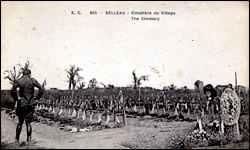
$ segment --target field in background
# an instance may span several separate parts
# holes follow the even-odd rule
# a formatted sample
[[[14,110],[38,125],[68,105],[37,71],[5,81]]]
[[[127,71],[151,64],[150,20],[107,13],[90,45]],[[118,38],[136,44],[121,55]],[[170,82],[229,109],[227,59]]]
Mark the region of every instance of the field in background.
[[[77,90],[74,91],[74,97],[81,97],[86,95],[97,96],[109,96],[111,95],[118,96],[119,94],[120,89],[122,90],[125,100],[127,97],[131,97],[134,99],[131,101],[136,101],[137,105],[139,104],[138,101],[139,89],[135,90],[130,88],[123,87],[121,88],[107,89],[101,88]],[[205,101],[205,95],[202,93],[196,92],[195,90],[191,89],[184,90],[182,89],[178,89],[176,90],[168,91],[164,91],[166,95],[166,99],[171,101],[169,103],[174,102],[174,98],[179,97],[183,97],[185,101],[186,100],[194,99],[195,103],[199,103],[199,100]],[[56,99],[63,96],[66,96],[70,98],[72,94],[72,90],[45,90],[45,91],[42,97],[43,98],[47,99],[48,98],[56,98]],[[151,96],[155,97],[160,96],[162,99],[162,93],[161,95],[162,90],[146,88],[142,88],[141,91],[141,95],[140,106],[144,102],[146,101],[146,97],[151,97]],[[13,108],[14,106],[14,102],[10,94],[10,90],[1,90],[1,107],[9,108]],[[242,106],[242,114],[248,114],[249,112],[249,89],[240,94]],[[161,99],[160,101],[160,102],[162,106]]]
[[[34,124],[34,136],[36,141],[43,141],[33,144],[38,147],[46,147],[47,145],[42,143],[47,143],[50,139],[55,141],[50,143],[51,148],[81,148],[85,147],[94,148],[116,148],[120,146],[124,146],[128,148],[157,148],[161,149],[172,148],[183,148],[183,140],[188,133],[193,130],[196,123],[195,121],[190,122],[184,121],[170,121],[163,118],[144,116],[129,117],[129,114],[127,120],[128,125],[126,127],[107,129],[98,131],[83,133],[78,133],[74,134],[60,130],[54,125],[52,126],[48,126],[39,122]],[[245,142],[249,140],[249,91],[240,95],[242,99],[242,110],[239,122],[240,127],[240,131],[243,136],[242,142]],[[75,96],[94,95],[103,95],[107,96],[112,95],[118,96],[120,89],[92,89],[76,90],[74,94]],[[167,100],[173,101],[172,96],[176,97],[193,98],[197,100],[205,95],[191,90],[187,91],[181,90],[166,91]],[[5,125],[3,137],[5,142],[14,140],[14,130],[10,130],[8,126],[12,126],[11,129],[15,128],[14,122],[7,120],[4,116],[2,120],[6,123]],[[10,108],[14,108],[14,102],[10,95],[10,90],[1,90],[1,107]],[[71,90],[46,90],[44,93],[43,98],[57,98],[63,96],[71,96]],[[161,96],[161,90],[149,89],[141,89],[142,100],[147,96]],[[139,90],[127,89],[122,89],[124,98],[130,96],[138,99]],[[69,137],[71,138],[65,139],[65,138],[56,140],[54,139],[60,135]],[[19,145],[13,145],[0,145],[10,148],[21,146]],[[174,112],[173,110],[168,112],[171,117]],[[97,122],[97,114],[95,114],[93,119]],[[196,117],[191,113],[191,118],[195,120]],[[239,146],[242,148],[250,147],[248,143],[245,147]],[[119,114],[119,120],[122,121],[122,116]],[[25,138],[25,130],[21,133]],[[114,118],[111,114],[111,124]],[[43,133],[44,130],[51,132]],[[28,147],[32,147],[34,145],[27,145]],[[186,119],[186,113],[183,113],[183,114]],[[85,137],[87,136],[92,137],[91,139]],[[98,143],[102,138],[103,142]],[[20,148],[26,148],[25,145]],[[219,149],[224,147],[215,147]],[[89,112],[87,112],[87,116],[89,116]],[[230,147],[235,147],[235,144]]]
[[[92,89],[74,90],[74,97],[89,95],[94,96],[108,96],[112,95],[117,96],[119,95],[120,88],[109,89],[100,88],[96,88]],[[198,93],[193,90],[183,90],[179,89],[177,90],[169,91],[165,91],[166,95],[169,100],[172,96],[177,97],[193,97],[195,98],[202,97],[203,93]],[[42,98],[58,98],[64,96],[70,97],[72,95],[72,91],[70,90],[45,90],[44,94],[43,94]],[[1,90],[1,106],[4,107],[11,108],[14,106],[14,102],[10,94],[10,90]],[[146,99],[147,96],[152,97],[150,96],[156,97],[161,95],[162,90],[143,88],[141,90],[141,102]],[[127,97],[132,97],[137,100],[138,99],[139,91],[138,89],[136,90],[129,88],[124,87],[126,88],[121,88],[122,91],[125,99]]]

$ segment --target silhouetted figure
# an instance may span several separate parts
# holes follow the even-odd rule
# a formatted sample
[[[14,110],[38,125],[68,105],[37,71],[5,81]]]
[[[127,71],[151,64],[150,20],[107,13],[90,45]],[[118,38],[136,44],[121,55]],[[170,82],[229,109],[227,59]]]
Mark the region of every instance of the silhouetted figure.
[[[20,132],[21,134],[22,126],[25,119],[25,121],[27,129],[27,141],[30,141],[31,139],[32,130],[31,123],[33,120],[33,115],[37,101],[38,100],[40,99],[43,93],[44,89],[37,81],[36,79],[32,78],[31,77],[31,72],[29,69],[25,69],[23,72],[23,76],[19,79],[16,81],[11,90],[11,95],[12,97],[17,103],[15,107],[16,107],[16,112],[19,119],[19,122],[16,129],[16,142],[19,142]],[[34,89],[35,87],[39,89],[39,92],[37,96],[34,96]],[[19,93],[20,97],[17,96],[17,88],[19,88]]]

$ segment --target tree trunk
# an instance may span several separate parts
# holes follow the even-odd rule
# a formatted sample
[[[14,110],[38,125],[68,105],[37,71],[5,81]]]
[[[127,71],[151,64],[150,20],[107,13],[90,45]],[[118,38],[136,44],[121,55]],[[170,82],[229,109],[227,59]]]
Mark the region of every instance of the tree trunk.
[[[72,80],[69,80],[69,90],[71,90],[71,88]]]

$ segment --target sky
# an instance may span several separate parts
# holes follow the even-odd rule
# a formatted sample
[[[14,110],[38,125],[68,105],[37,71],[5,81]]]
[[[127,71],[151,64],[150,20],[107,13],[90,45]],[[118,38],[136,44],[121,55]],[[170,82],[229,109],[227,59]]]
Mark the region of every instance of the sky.
[[[179,87],[187,86],[189,88],[194,88],[194,81],[199,80],[211,85],[235,83],[235,72],[237,72],[237,83],[249,87],[249,2],[1,2],[1,85],[1,89],[11,89],[11,84],[3,78],[3,71],[12,69],[18,63],[24,64],[28,59],[32,65],[32,76],[41,83],[46,79],[47,83],[46,88],[68,89],[66,72],[70,65],[76,65],[84,69],[80,73],[87,85],[90,79],[96,78],[98,82],[120,86],[132,85],[132,72],[135,68],[137,76],[149,75],[149,81],[142,82],[142,86],[148,86],[159,88],[173,84]],[[144,11],[159,12],[164,11],[175,12],[175,15],[165,15],[153,16],[139,15],[135,17],[159,17],[160,21],[131,20],[132,14],[120,15],[107,15],[103,14],[89,15],[90,11],[104,12],[109,11]],[[81,11],[81,15],[72,15],[70,11]]]

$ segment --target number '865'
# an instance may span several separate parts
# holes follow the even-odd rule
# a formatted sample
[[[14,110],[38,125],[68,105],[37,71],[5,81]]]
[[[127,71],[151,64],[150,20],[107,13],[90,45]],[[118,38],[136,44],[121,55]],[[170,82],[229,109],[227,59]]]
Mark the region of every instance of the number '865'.
[[[97,11],[90,11],[91,16],[92,15],[96,15],[97,13]]]

